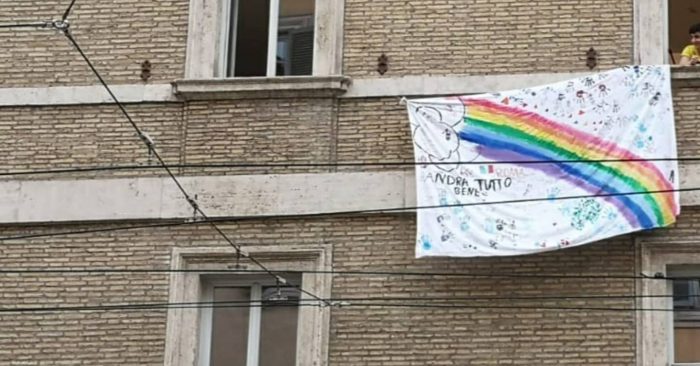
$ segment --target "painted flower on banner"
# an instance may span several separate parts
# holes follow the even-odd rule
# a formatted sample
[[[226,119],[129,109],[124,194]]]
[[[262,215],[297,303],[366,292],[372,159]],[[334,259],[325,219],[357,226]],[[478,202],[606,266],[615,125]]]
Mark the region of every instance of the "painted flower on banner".
[[[413,125],[413,140],[416,148],[422,151],[423,155],[421,161],[434,163],[438,169],[449,172],[457,168],[459,164],[449,164],[465,161],[474,161],[478,156],[478,151],[465,149],[460,150],[460,140],[458,136],[458,130],[463,123],[465,110],[462,104],[439,107],[433,106],[418,106],[415,110],[416,119]]]

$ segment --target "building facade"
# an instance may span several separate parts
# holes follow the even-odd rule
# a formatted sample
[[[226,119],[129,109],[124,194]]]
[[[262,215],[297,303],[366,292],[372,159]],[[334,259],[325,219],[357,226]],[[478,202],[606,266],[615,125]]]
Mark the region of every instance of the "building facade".
[[[553,82],[631,64],[669,63],[686,25],[673,20],[699,8],[690,0],[547,0],[531,2],[504,0],[267,0],[144,0],[140,1],[78,0],[67,18],[72,36],[197,204],[234,245],[196,214],[66,36],[56,26],[0,28],[0,240],[0,365],[548,365],[662,365],[699,364],[698,280],[671,281],[659,277],[700,277],[699,195],[691,190],[681,193],[682,212],[674,226],[574,248],[523,257],[464,259],[415,259],[415,185],[410,131],[402,97],[483,93]],[[700,166],[690,158],[700,156],[700,68],[672,68],[678,150],[682,189],[700,188]],[[59,20],[69,1],[0,1],[0,25]],[[303,287],[303,295],[281,282]],[[206,306],[224,301],[231,306]]]

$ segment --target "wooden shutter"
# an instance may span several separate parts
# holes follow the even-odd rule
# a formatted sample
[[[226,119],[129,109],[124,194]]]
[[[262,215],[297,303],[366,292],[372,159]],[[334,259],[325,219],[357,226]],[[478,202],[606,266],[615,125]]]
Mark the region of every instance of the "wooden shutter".
[[[313,56],[314,34],[313,27],[299,29],[290,33],[291,45],[291,75],[312,75]]]

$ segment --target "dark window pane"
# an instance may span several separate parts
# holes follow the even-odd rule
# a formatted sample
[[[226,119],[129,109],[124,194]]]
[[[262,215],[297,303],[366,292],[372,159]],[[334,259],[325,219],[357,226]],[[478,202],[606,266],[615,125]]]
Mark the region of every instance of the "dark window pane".
[[[674,280],[673,285],[674,325],[674,361],[678,363],[685,363],[700,362],[700,325],[700,297],[700,282],[697,280]]]
[[[249,308],[245,307],[213,307],[210,366],[245,366],[247,355],[248,324],[249,318]],[[250,287],[216,287],[214,290],[214,302],[233,301],[250,301]]]
[[[698,280],[673,280],[673,299],[674,309],[679,310],[700,310],[700,284]],[[683,314],[682,312],[674,314]]]
[[[688,30],[691,25],[697,23],[698,19],[697,15],[700,10],[700,2],[697,0],[670,0],[668,3],[668,25],[669,47],[674,54],[676,64],[680,59],[680,54],[685,46],[690,45]]]
[[[311,75],[312,71],[314,36],[314,0],[280,0],[280,10],[278,24],[277,67],[277,75]]]
[[[229,57],[235,57],[235,71],[234,76],[265,76],[267,68],[267,56],[269,25],[269,0],[238,0],[238,10],[237,19],[235,56],[229,55]]]
[[[298,317],[298,308],[299,298],[298,291],[287,288],[282,291],[279,297],[276,287],[263,287],[263,298],[265,305],[262,309],[261,321],[260,350],[259,366],[294,366],[296,358],[296,340]]]

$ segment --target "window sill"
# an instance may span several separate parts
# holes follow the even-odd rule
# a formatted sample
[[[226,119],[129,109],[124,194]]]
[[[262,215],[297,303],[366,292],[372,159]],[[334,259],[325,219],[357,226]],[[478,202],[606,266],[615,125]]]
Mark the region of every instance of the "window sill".
[[[173,85],[176,96],[183,100],[243,99],[260,98],[287,98],[310,97],[335,97],[346,92],[351,82],[350,78],[343,76],[290,76],[286,77],[269,77],[227,78],[197,80],[193,79],[175,81]]]

